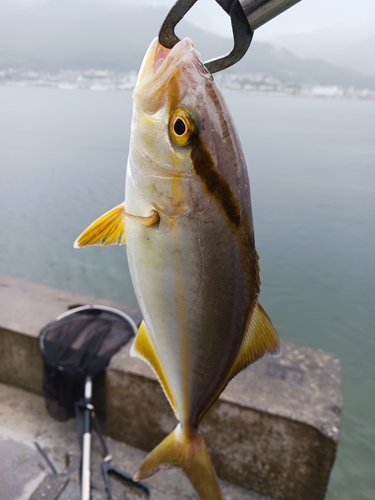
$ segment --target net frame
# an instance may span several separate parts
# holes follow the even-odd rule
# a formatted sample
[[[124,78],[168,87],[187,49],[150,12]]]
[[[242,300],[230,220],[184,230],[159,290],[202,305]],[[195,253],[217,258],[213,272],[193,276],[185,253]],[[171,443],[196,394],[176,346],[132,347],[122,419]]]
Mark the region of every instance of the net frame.
[[[75,417],[74,404],[80,400],[83,395],[84,383],[87,375],[94,377],[108,366],[111,358],[119,349],[128,343],[137,333],[137,327],[133,319],[124,312],[110,306],[94,305],[85,305],[76,307],[61,314],[43,328],[39,337],[39,346],[44,362],[44,382],[43,386],[47,409],[51,416],[59,421],[65,421]],[[108,313],[112,317],[110,321],[115,325],[116,321],[115,315],[126,323],[124,330],[124,339],[117,345],[115,340],[109,356],[105,355],[101,358],[98,352],[106,340],[105,332],[100,335],[95,330],[101,327],[95,325],[95,314],[98,314],[98,325],[101,320],[103,324],[103,318],[99,317],[101,313]],[[95,354],[88,353],[86,363],[93,362],[90,370],[85,367],[77,366],[83,359],[76,360],[72,359],[69,368],[70,355],[85,356],[84,350],[79,345],[74,348],[72,346],[76,340],[70,336],[71,342],[64,342],[63,338],[58,330],[60,325],[64,329],[64,320],[69,320],[69,316],[76,316],[77,325],[73,324],[75,320],[66,323],[67,328],[75,329],[77,340],[82,335],[81,341],[91,343],[91,336],[96,336],[96,345],[92,345]],[[92,328],[93,332],[88,331],[84,334],[79,328],[80,320],[84,325],[84,329],[88,330]],[[59,346],[59,339],[53,338],[54,329],[61,338],[61,345]],[[64,355],[64,348],[67,352],[67,362],[59,362]],[[91,323],[84,315],[86,312],[93,315]],[[111,327],[100,325],[103,330]],[[48,334],[52,335],[52,340],[48,339]],[[108,314],[104,321],[109,321]],[[73,335],[72,331],[69,331],[69,336]],[[61,346],[61,353],[57,348]],[[47,346],[50,340],[52,345]],[[78,315],[83,314],[81,319]],[[103,359],[107,361],[103,364]]]

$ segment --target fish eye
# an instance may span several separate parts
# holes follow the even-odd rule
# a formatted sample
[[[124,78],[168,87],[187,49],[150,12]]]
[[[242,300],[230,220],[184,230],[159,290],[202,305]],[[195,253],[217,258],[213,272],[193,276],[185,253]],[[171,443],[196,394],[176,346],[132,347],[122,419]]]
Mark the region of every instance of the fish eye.
[[[182,146],[187,145],[191,137],[195,130],[195,125],[193,120],[189,112],[185,110],[181,109],[176,109],[172,114],[170,118],[169,125],[169,131],[171,138],[177,145]]]
[[[173,126],[175,134],[179,136],[180,136],[184,134],[187,128],[184,122],[181,118],[177,118],[174,123],[174,126]]]

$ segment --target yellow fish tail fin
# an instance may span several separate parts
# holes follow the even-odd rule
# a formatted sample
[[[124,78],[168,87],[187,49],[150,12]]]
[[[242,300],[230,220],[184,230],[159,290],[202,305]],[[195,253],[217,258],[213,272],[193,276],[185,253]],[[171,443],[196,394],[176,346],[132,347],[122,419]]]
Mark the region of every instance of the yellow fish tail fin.
[[[200,500],[220,500],[222,499],[216,475],[205,445],[203,439],[198,431],[191,429],[184,431],[180,423],[176,429],[163,440],[145,459],[133,478],[137,481],[149,477],[162,468],[167,468],[167,464],[177,465],[181,467],[187,475],[199,496]]]

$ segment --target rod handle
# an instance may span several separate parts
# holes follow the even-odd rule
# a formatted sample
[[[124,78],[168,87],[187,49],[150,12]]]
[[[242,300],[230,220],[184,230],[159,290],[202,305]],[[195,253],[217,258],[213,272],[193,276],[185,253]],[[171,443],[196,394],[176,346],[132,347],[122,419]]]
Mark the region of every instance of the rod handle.
[[[302,0],[239,0],[251,27],[253,31],[296,4]]]

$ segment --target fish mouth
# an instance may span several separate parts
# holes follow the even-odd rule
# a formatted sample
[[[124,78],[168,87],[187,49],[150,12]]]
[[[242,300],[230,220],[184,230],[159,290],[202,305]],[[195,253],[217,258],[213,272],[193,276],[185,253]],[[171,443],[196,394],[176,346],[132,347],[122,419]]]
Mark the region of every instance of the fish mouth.
[[[199,52],[194,49],[193,43],[189,38],[185,38],[177,43],[172,49],[168,49],[160,44],[157,37],[151,43],[146,53],[139,72],[136,86],[133,93],[133,99],[146,113],[153,113],[159,108],[160,102],[160,97],[164,95],[169,82],[174,76],[181,82],[181,72],[186,69],[193,66],[204,76],[210,75],[201,61]]]
[[[143,84],[154,77],[156,78],[167,70],[167,68],[173,65],[177,65],[178,63],[185,54],[194,49],[192,41],[187,37],[179,42],[171,49],[166,48],[160,44],[158,38],[155,38],[151,43],[146,53],[140,69],[138,78],[137,85],[143,83]]]

